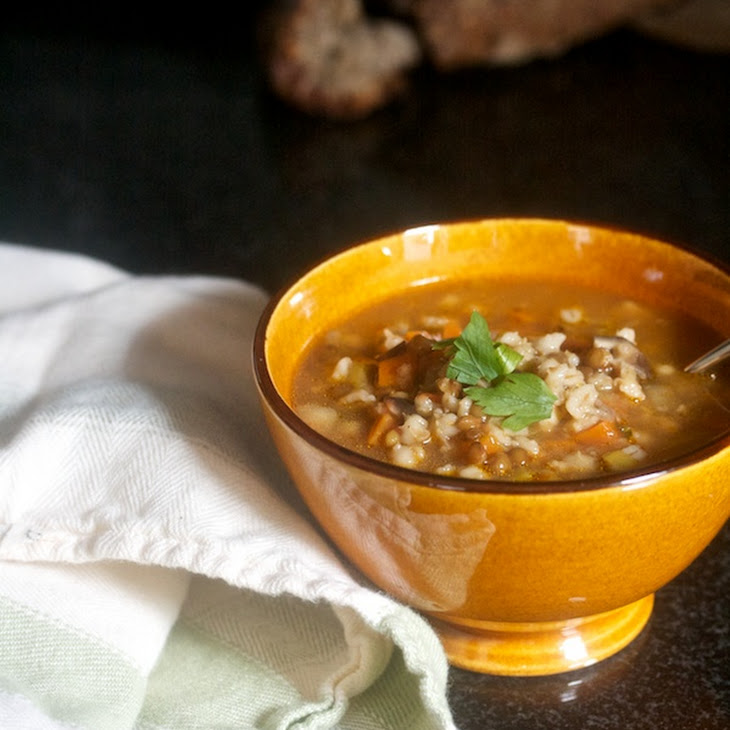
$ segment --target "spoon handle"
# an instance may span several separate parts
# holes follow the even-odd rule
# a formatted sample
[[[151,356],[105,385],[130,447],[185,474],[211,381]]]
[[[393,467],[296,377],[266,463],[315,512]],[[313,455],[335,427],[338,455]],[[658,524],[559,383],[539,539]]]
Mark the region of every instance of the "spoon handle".
[[[690,373],[697,373],[705,370],[730,356],[730,339],[727,339],[719,345],[685,367],[684,370]]]

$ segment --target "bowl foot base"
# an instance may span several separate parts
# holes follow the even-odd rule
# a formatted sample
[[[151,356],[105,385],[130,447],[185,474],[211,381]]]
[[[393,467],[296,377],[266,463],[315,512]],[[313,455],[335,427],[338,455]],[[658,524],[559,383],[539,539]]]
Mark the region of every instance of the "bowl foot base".
[[[583,668],[609,657],[628,645],[642,630],[648,621],[652,611],[654,598],[652,594],[633,603],[608,612],[563,621],[523,623],[477,621],[458,625],[430,618],[443,644],[449,660],[452,665],[480,673],[519,676],[543,676]]]

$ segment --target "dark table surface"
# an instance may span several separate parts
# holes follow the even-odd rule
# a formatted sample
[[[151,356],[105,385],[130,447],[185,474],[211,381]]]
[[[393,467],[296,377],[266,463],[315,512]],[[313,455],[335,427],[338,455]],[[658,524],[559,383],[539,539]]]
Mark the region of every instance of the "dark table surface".
[[[224,18],[126,31],[113,23],[26,17],[4,25],[0,33],[0,240],[86,253],[139,273],[210,273],[253,280],[273,292],[320,258],[351,243],[418,223],[497,216],[560,217],[624,227],[685,244],[730,263],[730,57],[702,54],[622,31],[574,49],[563,57],[511,69],[486,69],[441,76],[425,68],[415,73],[410,91],[400,102],[359,123],[343,124],[308,118],[280,104],[267,93],[251,39],[252,14],[240,21]],[[730,524],[691,567],[658,594],[654,615],[642,636],[620,654],[589,669],[547,678],[498,678],[452,670],[450,695],[455,719],[462,730],[527,728],[719,730],[730,728]]]

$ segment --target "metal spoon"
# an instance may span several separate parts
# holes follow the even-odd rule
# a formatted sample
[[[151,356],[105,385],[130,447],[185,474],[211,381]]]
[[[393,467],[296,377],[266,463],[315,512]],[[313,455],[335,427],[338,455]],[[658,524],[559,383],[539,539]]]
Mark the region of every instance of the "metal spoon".
[[[689,373],[697,373],[702,372],[729,357],[730,357],[730,339],[727,339],[719,345],[692,362],[683,369]]]

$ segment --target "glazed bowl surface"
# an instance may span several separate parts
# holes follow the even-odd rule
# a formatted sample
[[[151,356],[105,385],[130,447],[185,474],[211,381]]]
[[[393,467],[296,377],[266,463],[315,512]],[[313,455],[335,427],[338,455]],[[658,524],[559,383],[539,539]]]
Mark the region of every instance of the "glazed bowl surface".
[[[426,615],[435,627],[453,664],[476,671],[507,675],[545,675],[584,667],[618,652],[642,631],[650,616],[655,594],[692,562],[720,530],[730,514],[730,433],[723,433],[685,457],[629,472],[564,482],[481,481],[432,475],[382,463],[340,447],[306,425],[291,408],[292,388],[300,357],[315,338],[361,309],[396,292],[431,282],[482,280],[548,281],[569,287],[598,287],[660,307],[679,308],[726,337],[730,335],[730,275],[723,267],[680,247],[625,231],[556,220],[500,219],[423,226],[354,246],[317,265],[271,301],[260,321],[254,344],[254,370],[265,417],[280,455],[314,517],[347,559],[380,588]]]

